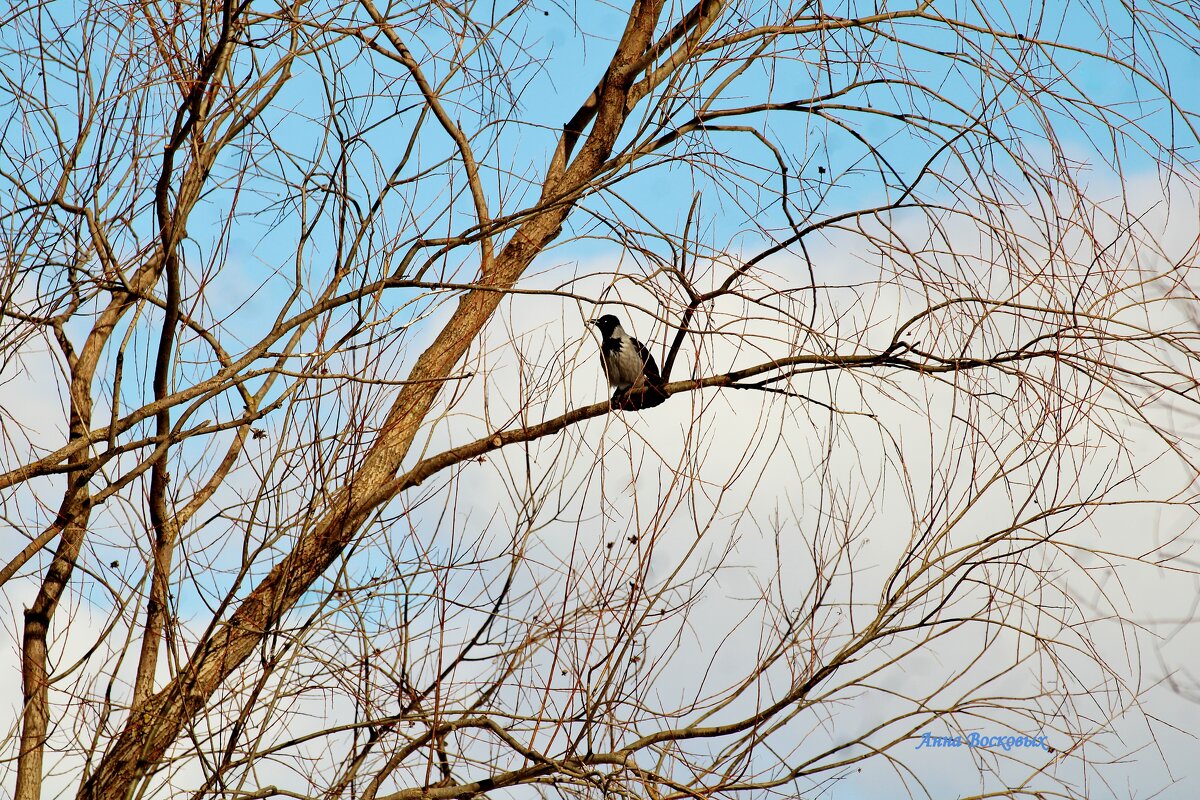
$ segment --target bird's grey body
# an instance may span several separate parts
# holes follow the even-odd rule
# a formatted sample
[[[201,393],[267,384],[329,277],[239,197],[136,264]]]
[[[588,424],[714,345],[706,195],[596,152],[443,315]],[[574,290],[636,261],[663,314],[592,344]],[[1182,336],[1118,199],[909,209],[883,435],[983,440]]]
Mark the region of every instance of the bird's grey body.
[[[605,315],[590,322],[598,328],[603,338],[601,345],[602,364],[609,383],[615,393],[624,392],[636,386],[643,386],[647,383],[656,384],[659,380],[659,370],[652,356],[644,345],[624,331],[618,319],[612,315]]]

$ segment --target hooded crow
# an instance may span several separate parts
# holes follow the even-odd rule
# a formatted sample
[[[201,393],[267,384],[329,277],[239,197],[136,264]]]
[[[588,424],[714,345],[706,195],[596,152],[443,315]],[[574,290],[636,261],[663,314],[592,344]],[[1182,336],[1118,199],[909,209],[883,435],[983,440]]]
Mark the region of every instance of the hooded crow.
[[[661,382],[658,367],[653,357],[644,345],[624,331],[619,320],[610,313],[588,322],[597,327],[602,337],[601,354],[604,371],[610,385],[614,392],[614,397],[633,388],[655,387]]]

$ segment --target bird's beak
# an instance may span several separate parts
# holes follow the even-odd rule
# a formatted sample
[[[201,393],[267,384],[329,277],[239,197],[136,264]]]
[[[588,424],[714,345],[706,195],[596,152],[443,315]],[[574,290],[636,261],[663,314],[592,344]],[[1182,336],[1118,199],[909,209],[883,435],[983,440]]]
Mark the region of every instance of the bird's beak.
[[[598,319],[591,319],[587,321],[589,325],[597,325],[598,323]]]

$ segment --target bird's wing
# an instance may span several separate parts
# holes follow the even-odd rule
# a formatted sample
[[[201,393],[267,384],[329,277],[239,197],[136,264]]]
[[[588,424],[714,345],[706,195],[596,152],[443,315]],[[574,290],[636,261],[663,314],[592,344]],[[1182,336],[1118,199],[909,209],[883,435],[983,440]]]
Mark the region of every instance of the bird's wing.
[[[644,365],[644,373],[647,377],[655,380],[659,379],[660,375],[658,367],[653,357],[649,351],[639,340],[630,338],[639,357],[642,361]]]

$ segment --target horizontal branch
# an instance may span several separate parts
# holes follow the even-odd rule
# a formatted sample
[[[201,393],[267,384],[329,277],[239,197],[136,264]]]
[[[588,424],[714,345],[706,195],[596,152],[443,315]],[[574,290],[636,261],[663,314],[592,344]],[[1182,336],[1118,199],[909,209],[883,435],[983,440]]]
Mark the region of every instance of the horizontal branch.
[[[954,372],[985,367],[997,367],[1017,361],[1025,361],[1042,356],[1064,357],[1062,353],[1047,351],[1012,352],[991,359],[973,358],[918,360],[902,357],[911,350],[906,343],[898,342],[880,353],[837,355],[801,355],[776,359],[739,370],[701,378],[676,381],[658,387],[631,393],[631,407],[636,407],[639,396],[657,394],[664,399],[677,394],[715,387],[758,389],[759,385],[745,385],[743,381],[760,375],[789,369],[795,374],[802,371],[838,368],[891,366],[924,374]],[[419,485],[429,477],[447,468],[512,444],[531,441],[553,435],[577,423],[604,415],[614,408],[612,401],[607,400],[567,411],[562,415],[535,425],[497,432],[424,459],[383,487],[367,501],[372,505],[386,502],[405,490]]]

